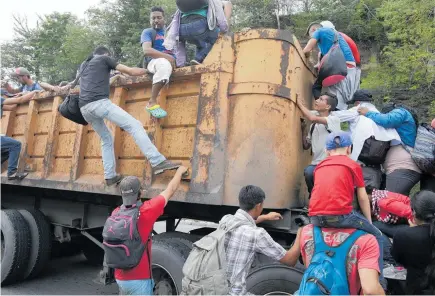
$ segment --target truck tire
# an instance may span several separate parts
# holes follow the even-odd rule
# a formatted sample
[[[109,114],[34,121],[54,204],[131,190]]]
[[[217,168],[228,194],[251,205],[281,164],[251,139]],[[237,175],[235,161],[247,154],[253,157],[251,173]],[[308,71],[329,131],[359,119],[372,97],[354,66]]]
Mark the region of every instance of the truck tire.
[[[31,243],[30,248],[30,252],[27,269],[24,274],[24,277],[30,279],[36,277],[44,268],[49,260],[50,260],[52,243],[51,227],[47,219],[43,213],[38,210],[19,210],[20,213],[26,221],[29,227],[30,233]]]
[[[181,291],[181,283],[183,276],[182,269],[190,250],[187,246],[180,242],[160,240],[154,240],[152,246],[152,271],[155,284],[155,288],[154,295],[178,295]]]
[[[90,265],[98,266],[102,266],[103,265],[104,255],[104,250],[99,246],[92,241],[85,237],[84,236],[80,242],[80,247],[85,257]],[[93,236],[101,242],[103,241],[102,236],[101,234],[97,236]]]
[[[247,288],[248,292],[257,295],[281,295],[294,294],[294,292],[298,290],[300,283],[302,279],[303,273],[299,270],[276,263],[277,264],[265,265],[253,270],[247,277]]]
[[[166,232],[158,234],[153,236],[153,239],[157,239],[176,238],[180,238],[186,240],[187,240],[193,243],[199,240],[203,236],[193,234],[180,232],[175,231],[173,232]]]
[[[16,210],[2,210],[1,213],[1,284],[2,286],[10,284],[23,279],[27,266],[30,250],[30,244],[31,240],[30,235],[30,231],[26,221],[20,213]]]

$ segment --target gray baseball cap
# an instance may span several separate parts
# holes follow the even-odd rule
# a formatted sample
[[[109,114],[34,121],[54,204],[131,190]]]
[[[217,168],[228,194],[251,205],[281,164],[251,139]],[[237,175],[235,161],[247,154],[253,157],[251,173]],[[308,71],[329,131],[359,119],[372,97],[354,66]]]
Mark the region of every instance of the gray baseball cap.
[[[123,204],[124,206],[128,206],[133,205],[137,203],[139,193],[142,189],[141,183],[139,179],[137,177],[133,176],[126,176],[121,182],[119,188],[120,186],[121,195],[123,200]]]
[[[22,67],[18,67],[20,68],[16,68],[14,74],[13,72],[12,76],[29,76],[31,75],[29,71],[26,68]]]

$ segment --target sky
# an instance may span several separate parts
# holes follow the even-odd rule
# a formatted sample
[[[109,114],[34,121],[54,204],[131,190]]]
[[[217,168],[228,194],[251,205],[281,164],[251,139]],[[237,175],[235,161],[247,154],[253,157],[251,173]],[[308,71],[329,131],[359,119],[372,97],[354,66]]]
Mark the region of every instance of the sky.
[[[0,15],[0,42],[11,40],[14,36],[13,27],[13,15],[16,14],[22,16],[26,16],[28,20],[28,24],[30,28],[35,27],[38,19],[37,15],[45,15],[56,11],[59,12],[70,12],[79,17],[83,17],[85,11],[89,8],[98,4],[101,0],[8,0],[1,0]]]

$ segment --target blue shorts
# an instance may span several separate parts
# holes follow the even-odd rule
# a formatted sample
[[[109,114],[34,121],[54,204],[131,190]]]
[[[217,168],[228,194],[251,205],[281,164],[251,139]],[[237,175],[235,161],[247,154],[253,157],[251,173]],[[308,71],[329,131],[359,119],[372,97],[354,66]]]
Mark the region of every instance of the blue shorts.
[[[116,280],[117,283],[119,287],[120,293],[122,295],[153,295],[154,281],[151,279],[144,279],[142,280]]]

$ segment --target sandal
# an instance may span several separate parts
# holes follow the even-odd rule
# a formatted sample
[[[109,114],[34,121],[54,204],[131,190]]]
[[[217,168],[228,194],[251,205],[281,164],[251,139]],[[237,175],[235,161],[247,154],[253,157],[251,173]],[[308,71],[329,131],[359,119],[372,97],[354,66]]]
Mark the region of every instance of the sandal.
[[[146,106],[146,111],[150,113],[153,117],[158,118],[163,118],[167,116],[167,112],[160,107],[160,105],[155,105],[151,107]]]

